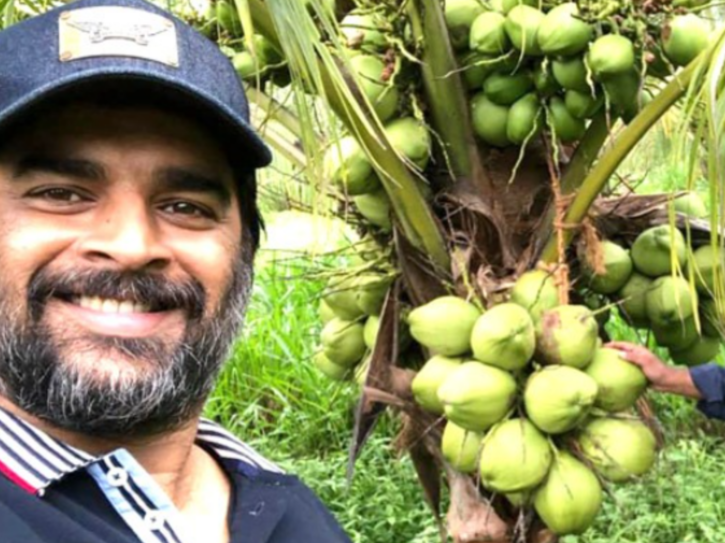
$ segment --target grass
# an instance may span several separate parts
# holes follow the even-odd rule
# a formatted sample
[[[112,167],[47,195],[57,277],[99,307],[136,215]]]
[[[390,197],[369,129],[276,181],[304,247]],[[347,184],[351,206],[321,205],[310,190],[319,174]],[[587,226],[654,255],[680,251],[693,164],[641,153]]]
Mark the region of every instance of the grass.
[[[354,385],[334,383],[320,375],[310,362],[320,330],[316,305],[323,283],[309,276],[310,268],[298,262],[275,263],[267,258],[259,271],[244,335],[238,343],[206,411],[288,471],[296,473],[317,492],[356,543],[437,543],[437,527],[424,501],[409,458],[397,455],[391,444],[397,428],[393,416],[384,419],[358,461],[356,475],[351,484],[346,481],[347,449],[353,423],[353,412],[358,391]],[[677,397],[649,394],[664,427],[667,445],[656,467],[638,483],[614,486],[593,528],[582,535],[563,538],[562,543],[722,543],[725,523],[725,478],[721,475],[725,459],[725,425],[701,417],[690,401]],[[615,319],[607,329],[617,339],[635,339],[631,330]]]

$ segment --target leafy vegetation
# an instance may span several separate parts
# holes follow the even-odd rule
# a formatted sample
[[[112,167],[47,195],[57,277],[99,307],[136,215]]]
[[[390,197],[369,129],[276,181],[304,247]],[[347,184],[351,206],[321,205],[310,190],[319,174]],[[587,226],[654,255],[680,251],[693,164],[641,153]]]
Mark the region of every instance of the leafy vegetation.
[[[310,362],[320,325],[317,313],[317,299],[325,282],[310,277],[311,267],[298,261],[276,262],[264,259],[258,275],[244,335],[237,345],[207,409],[207,414],[217,419],[290,472],[296,473],[320,495],[355,542],[394,543],[438,543],[438,528],[425,504],[409,456],[398,455],[393,442],[398,424],[393,417],[383,418],[359,460],[351,485],[346,479],[348,439],[351,434],[357,389],[354,385],[334,383],[320,374]],[[655,469],[637,484],[612,487],[613,497],[606,504],[594,527],[583,536],[568,536],[561,543],[713,543],[722,541],[722,528],[725,524],[725,505],[722,501],[722,467],[725,463],[725,427],[698,414],[692,402],[680,398],[649,394],[666,434],[667,445]],[[607,327],[613,337],[634,339],[633,331],[615,318]]]

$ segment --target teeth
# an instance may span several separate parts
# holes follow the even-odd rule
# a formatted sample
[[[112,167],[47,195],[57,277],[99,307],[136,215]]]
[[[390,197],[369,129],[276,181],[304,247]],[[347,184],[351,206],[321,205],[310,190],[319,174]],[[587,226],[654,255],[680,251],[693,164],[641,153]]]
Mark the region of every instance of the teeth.
[[[134,303],[129,301],[124,301],[119,304],[118,305],[118,312],[121,313],[130,313],[134,312]]]
[[[110,313],[122,313],[126,314],[133,313],[145,313],[150,312],[150,307],[145,304],[136,303],[129,301],[120,301],[112,299],[104,299],[97,297],[82,296],[74,301],[80,306],[86,308],[101,312]]]

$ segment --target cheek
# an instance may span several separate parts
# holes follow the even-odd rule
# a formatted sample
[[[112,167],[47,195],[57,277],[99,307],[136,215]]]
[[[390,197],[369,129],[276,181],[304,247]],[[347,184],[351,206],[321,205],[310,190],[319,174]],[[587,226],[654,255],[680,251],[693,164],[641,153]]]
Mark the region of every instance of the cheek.
[[[196,279],[203,285],[208,297],[207,304],[207,311],[212,311],[219,305],[221,298],[225,295],[231,280],[235,261],[240,257],[240,241],[237,236],[221,236],[196,240],[191,236],[175,243],[175,255],[180,265],[188,275]]]
[[[35,221],[31,223],[20,220],[7,219],[1,220],[0,235],[0,275],[6,287],[13,286],[16,291],[24,294],[31,276],[54,258],[73,242],[74,237],[72,233],[59,228],[58,224],[45,224]]]

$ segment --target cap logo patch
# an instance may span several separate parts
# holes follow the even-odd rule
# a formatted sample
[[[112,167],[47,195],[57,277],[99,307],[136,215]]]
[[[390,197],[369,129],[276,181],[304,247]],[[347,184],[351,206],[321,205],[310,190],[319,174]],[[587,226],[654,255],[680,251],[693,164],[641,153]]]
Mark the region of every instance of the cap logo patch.
[[[133,57],[157,62],[174,67],[178,66],[178,48],[175,25],[171,19],[141,9],[113,6],[103,6],[64,11],[59,18],[59,58],[63,62],[92,57],[111,56]]]

